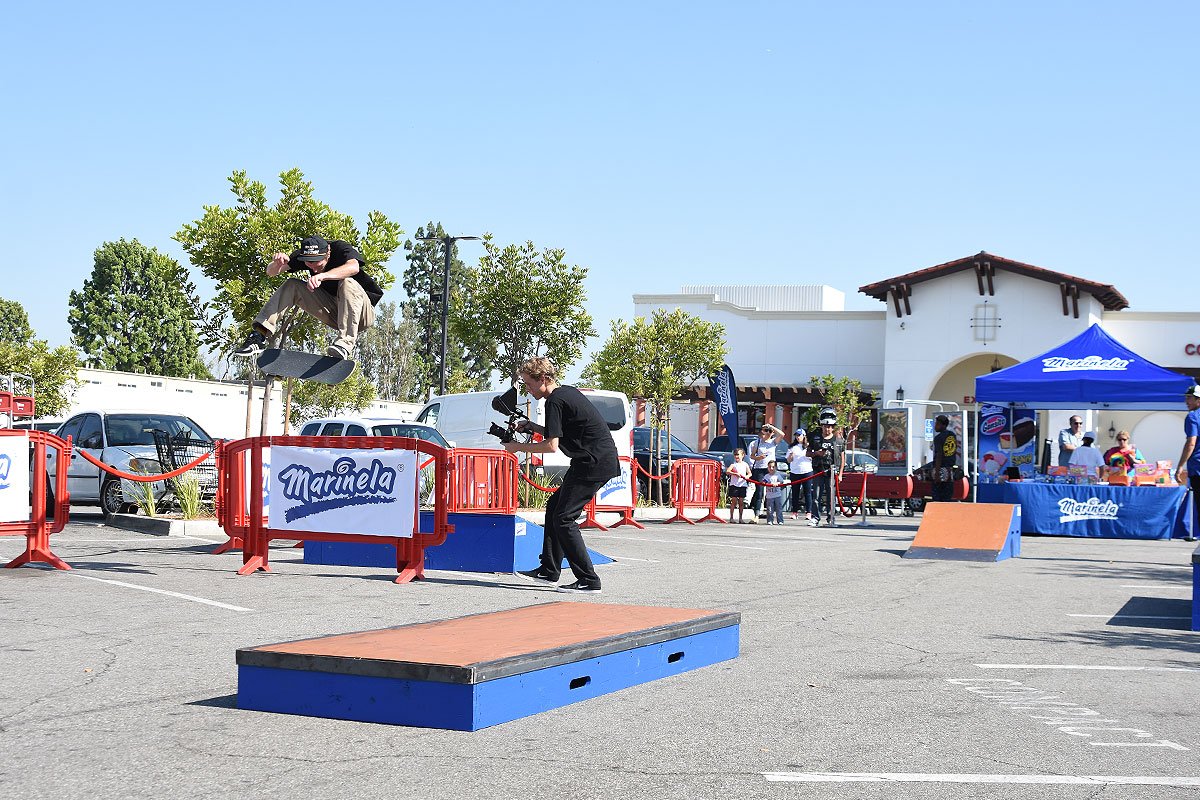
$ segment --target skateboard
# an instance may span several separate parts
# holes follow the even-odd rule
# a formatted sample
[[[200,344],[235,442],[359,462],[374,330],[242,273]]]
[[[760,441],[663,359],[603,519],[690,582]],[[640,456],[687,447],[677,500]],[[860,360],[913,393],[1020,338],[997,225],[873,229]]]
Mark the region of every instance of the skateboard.
[[[299,351],[275,349],[265,349],[257,360],[258,367],[266,374],[277,377],[293,378],[316,381],[327,384],[337,384],[345,380],[353,371],[356,365],[353,360],[336,358]]]

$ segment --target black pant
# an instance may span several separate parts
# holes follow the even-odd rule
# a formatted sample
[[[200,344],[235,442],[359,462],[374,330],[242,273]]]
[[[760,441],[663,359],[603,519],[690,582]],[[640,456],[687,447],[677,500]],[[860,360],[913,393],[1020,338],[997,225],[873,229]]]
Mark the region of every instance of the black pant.
[[[761,508],[764,497],[764,493],[765,487],[757,483],[754,486],[754,491],[750,503],[751,509],[757,514]],[[758,469],[752,467],[751,474],[751,479],[755,481],[761,481],[768,471],[766,468]]]
[[[1193,501],[1193,509],[1194,511],[1189,528],[1191,539],[1200,538],[1200,531],[1197,530],[1200,525],[1200,474],[1193,474],[1189,472],[1188,479]]]
[[[954,482],[933,482],[931,489],[932,501],[937,502],[951,502],[953,493]]]
[[[819,520],[824,513],[828,522],[833,524],[836,500],[833,493],[833,473],[831,469],[823,475],[812,479],[814,500],[813,504],[815,515]],[[825,468],[814,467],[815,472]]]
[[[577,580],[596,586],[600,586],[600,580],[595,571],[578,526],[578,517],[588,502],[609,479],[591,480],[581,479],[568,469],[562,484],[551,496],[547,504],[545,515],[545,535],[541,560],[543,571],[549,576],[560,576],[562,559],[566,558]]]
[[[791,486],[791,509],[793,513],[798,513],[802,510],[807,514],[812,512],[813,501],[812,496],[812,486],[813,480],[820,480],[811,478],[812,473],[790,473],[791,480],[809,479]]]

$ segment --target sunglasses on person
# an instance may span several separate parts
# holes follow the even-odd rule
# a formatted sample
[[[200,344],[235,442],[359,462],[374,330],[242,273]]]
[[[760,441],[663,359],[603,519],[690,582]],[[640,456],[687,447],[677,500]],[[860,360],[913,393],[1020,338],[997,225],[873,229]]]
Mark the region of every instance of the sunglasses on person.
[[[1126,442],[1129,440],[1128,437],[1117,437],[1116,441],[1121,442]]]

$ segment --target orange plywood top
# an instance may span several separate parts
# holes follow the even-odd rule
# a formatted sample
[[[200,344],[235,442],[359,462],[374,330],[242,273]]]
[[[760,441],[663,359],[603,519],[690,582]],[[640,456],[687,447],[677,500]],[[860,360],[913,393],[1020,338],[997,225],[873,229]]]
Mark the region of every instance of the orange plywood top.
[[[427,672],[471,677],[470,683],[485,673],[495,678],[496,670],[478,669],[481,665],[516,662],[537,666],[567,661],[571,651],[585,651],[585,655],[612,652],[739,623],[739,615],[721,611],[571,602],[555,602],[503,611],[385,629],[335,635],[238,650],[238,664],[328,670],[335,662],[358,661],[374,663],[374,674],[392,673],[387,664],[423,665]],[[507,674],[523,671],[510,666],[501,670]]]
[[[912,543],[912,547],[978,550],[1002,550],[1006,541],[1015,505],[986,503],[935,503],[926,504],[918,531]]]

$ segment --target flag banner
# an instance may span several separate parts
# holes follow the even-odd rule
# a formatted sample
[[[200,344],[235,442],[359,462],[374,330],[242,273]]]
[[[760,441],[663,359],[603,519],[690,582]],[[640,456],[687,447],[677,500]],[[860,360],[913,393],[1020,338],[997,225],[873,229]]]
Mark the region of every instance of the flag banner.
[[[417,454],[413,450],[331,449],[273,446],[271,456],[270,483],[272,495],[270,529],[353,534],[409,538],[413,536],[416,524]]]
[[[29,494],[30,490],[29,441],[27,436],[0,436],[0,522],[24,522],[30,520]]]
[[[710,385],[718,407],[726,432],[730,438],[731,448],[735,449],[740,446],[737,410],[737,390],[736,383],[733,373],[728,365],[722,365],[721,369],[714,375],[709,377]]]

